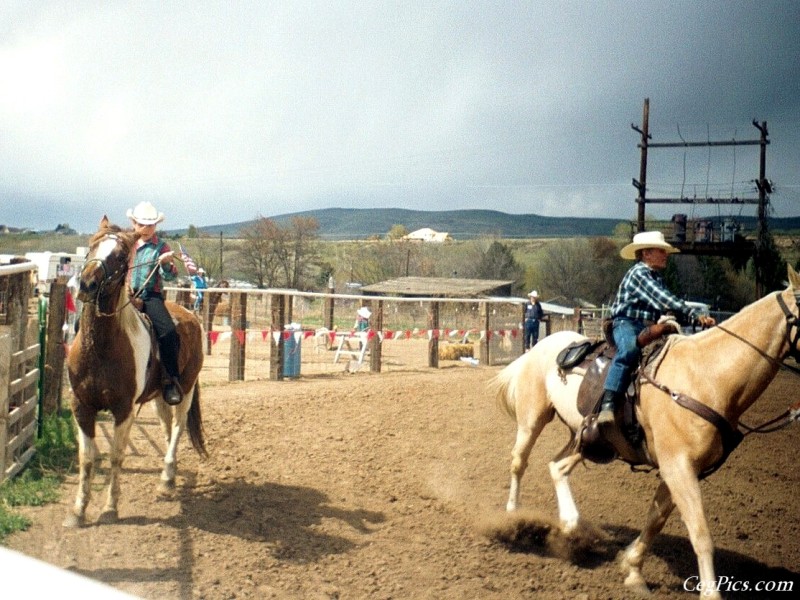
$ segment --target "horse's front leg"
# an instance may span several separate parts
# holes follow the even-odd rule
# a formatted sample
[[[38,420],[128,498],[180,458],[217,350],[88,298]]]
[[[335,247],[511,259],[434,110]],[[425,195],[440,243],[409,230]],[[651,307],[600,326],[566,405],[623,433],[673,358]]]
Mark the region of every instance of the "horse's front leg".
[[[93,435],[94,431],[94,420],[89,424],[82,426],[78,422],[79,468],[78,483],[75,503],[63,522],[64,527],[80,527],[84,525],[86,509],[91,497],[91,484],[94,472],[94,466],[97,453],[97,449],[94,438],[84,431],[85,426]]]
[[[648,592],[647,585],[641,573],[641,569],[645,554],[651,545],[654,538],[662,529],[675,506],[672,500],[670,490],[666,483],[662,481],[656,492],[648,512],[645,524],[639,536],[628,547],[622,557],[622,567],[623,571],[627,570],[627,576],[625,580],[625,586],[641,592]]]
[[[697,557],[699,576],[699,581],[696,587],[704,599],[718,600],[722,598],[716,587],[716,580],[713,562],[714,547],[704,510],[700,485],[697,475],[689,465],[687,460],[681,459],[661,465],[661,477],[669,487],[673,500],[679,511],[688,531],[689,537]]]
[[[100,523],[108,523],[116,521],[118,516],[118,504],[120,496],[120,480],[122,468],[129,439],[131,427],[135,418],[135,413],[132,411],[123,422],[115,423],[113,439],[111,443],[109,459],[110,463],[110,468],[106,502],[99,519]]]

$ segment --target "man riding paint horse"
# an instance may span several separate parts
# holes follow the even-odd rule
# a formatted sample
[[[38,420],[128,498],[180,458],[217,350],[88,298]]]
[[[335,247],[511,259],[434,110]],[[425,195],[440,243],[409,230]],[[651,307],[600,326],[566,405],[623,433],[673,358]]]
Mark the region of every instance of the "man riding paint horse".
[[[156,225],[164,220],[164,214],[158,212],[150,202],[141,202],[132,210],[128,210],[127,215],[132,221],[134,229],[140,236],[135,247],[134,265],[131,272],[130,284],[133,291],[143,302],[143,311],[150,318],[158,340],[161,362],[167,374],[167,380],[163,389],[163,397],[167,404],[176,405],[182,401],[182,395],[178,383],[179,379],[178,356],[180,340],[172,318],[165,307],[162,292],[162,281],[171,281],[177,278],[178,271],[173,261],[174,253],[166,242],[159,239],[156,233]]]
[[[601,430],[605,432],[613,429],[615,406],[623,400],[630,381],[632,371],[637,367],[640,357],[640,350],[637,345],[637,336],[648,325],[656,322],[663,313],[670,312],[684,314],[704,327],[714,326],[715,321],[711,316],[704,316],[671,293],[666,287],[661,272],[666,268],[669,255],[680,251],[666,242],[662,233],[657,231],[636,233],[632,242],[621,250],[621,258],[638,261],[628,271],[622,280],[611,308],[611,317],[613,321],[613,338],[617,350],[608,369],[598,422]]]

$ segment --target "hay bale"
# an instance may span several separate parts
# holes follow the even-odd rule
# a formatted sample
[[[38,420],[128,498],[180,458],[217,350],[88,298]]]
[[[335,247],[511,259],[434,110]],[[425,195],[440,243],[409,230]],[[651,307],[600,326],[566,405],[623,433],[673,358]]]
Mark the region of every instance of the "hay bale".
[[[463,357],[473,357],[473,344],[451,343],[453,344],[439,345],[438,356],[439,360],[458,360]]]

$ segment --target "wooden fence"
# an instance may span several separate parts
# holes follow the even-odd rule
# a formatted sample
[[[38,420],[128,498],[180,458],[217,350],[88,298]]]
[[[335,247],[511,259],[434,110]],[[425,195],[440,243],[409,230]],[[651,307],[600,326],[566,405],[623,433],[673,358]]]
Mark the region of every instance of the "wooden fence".
[[[266,365],[260,367],[262,373],[267,369],[269,379],[280,380],[286,376],[287,353],[294,353],[298,347],[319,352],[320,347],[333,351],[328,357],[331,372],[341,369],[331,364],[338,360],[344,341],[352,341],[356,348],[345,351],[345,358],[354,358],[371,372],[381,372],[387,343],[399,349],[410,340],[424,341],[427,345],[424,362],[414,366],[438,368],[443,349],[452,344],[472,346],[471,364],[495,365],[508,363],[523,353],[522,326],[525,300],[521,298],[415,298],[308,292],[277,289],[266,290],[211,288],[205,291],[205,301],[201,314],[207,338],[206,349],[207,354],[228,352],[228,381],[245,380],[246,362],[257,355]],[[599,335],[601,311],[565,310],[555,314],[549,314],[542,325],[540,337],[565,329],[580,331],[591,337]],[[361,334],[354,334],[356,310],[363,305],[372,312],[369,330]],[[192,302],[190,292],[184,288],[166,288],[168,298],[190,307]],[[310,365],[304,357],[300,371]]]
[[[40,349],[38,321],[30,315],[31,280],[30,276],[36,265],[27,262],[0,267],[0,482],[17,474],[34,455],[37,430],[37,417]]]

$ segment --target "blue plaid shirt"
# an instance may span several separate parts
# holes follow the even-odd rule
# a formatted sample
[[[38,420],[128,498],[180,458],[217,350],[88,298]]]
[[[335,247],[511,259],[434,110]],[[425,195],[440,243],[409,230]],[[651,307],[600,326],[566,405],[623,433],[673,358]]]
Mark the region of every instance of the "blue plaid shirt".
[[[697,311],[675,296],[665,287],[664,280],[661,274],[647,266],[644,262],[638,262],[630,268],[623,278],[614,301],[611,307],[611,318],[625,317],[635,320],[656,322],[663,313],[670,311],[686,315],[693,319],[699,316]]]

